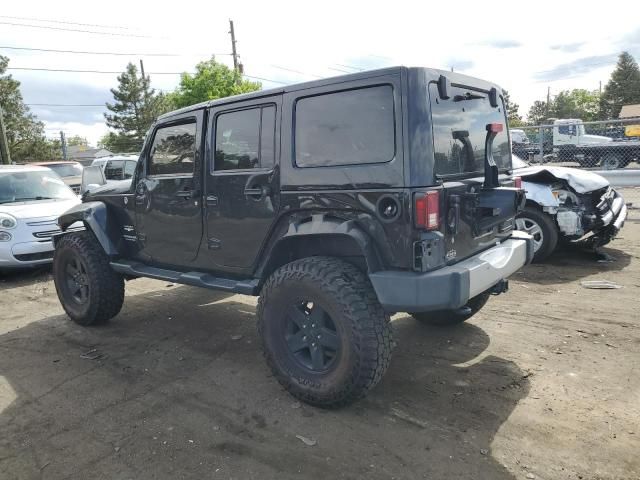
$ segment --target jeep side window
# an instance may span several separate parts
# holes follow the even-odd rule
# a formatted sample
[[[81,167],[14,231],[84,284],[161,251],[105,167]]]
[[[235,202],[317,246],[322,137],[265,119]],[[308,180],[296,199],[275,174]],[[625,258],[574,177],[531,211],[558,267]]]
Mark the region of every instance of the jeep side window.
[[[275,106],[269,106],[253,108],[220,114],[217,118],[216,123],[215,154],[214,171],[242,169],[249,169],[272,166],[274,162],[275,142]]]
[[[390,162],[395,156],[395,129],[393,89],[389,84],[318,95],[299,99],[295,105],[295,162],[298,167],[311,167],[353,165]]]
[[[181,124],[157,128],[151,150],[148,168],[149,175],[186,174],[192,174],[194,170],[196,127],[196,122]]]

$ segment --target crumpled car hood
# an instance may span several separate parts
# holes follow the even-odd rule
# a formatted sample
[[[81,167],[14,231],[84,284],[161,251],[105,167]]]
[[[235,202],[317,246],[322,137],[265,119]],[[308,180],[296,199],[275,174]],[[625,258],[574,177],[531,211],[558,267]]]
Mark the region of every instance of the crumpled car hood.
[[[559,167],[551,166],[532,166],[514,170],[514,175],[522,177],[525,180],[531,182],[548,183],[557,180],[564,180],[578,193],[582,194],[608,187],[609,183],[605,178],[595,173],[576,168]]]

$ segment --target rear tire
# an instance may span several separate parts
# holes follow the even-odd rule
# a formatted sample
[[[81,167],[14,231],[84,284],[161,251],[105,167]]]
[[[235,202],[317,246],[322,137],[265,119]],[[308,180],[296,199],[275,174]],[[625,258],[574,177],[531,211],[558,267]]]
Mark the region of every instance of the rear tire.
[[[612,153],[608,153],[602,157],[601,161],[601,165],[603,169],[608,170],[613,170],[617,169],[622,168],[626,165],[623,160],[619,154]]]
[[[91,326],[105,323],[120,312],[124,299],[124,278],[110,267],[108,257],[91,231],[84,231],[64,235],[58,242],[54,253],[53,266],[53,273],[56,290],[60,301],[65,311],[74,322],[84,326]]]
[[[516,229],[531,234],[534,238],[534,253],[533,262],[540,262],[544,260],[553,253],[557,245],[559,236],[558,229],[553,218],[536,208],[531,206],[526,206],[524,210],[517,215],[516,222]]]
[[[423,323],[443,327],[448,327],[460,324],[473,316],[485,306],[491,294],[488,292],[484,292],[469,300],[465,306],[457,310],[443,310],[428,312],[411,313],[411,315],[417,320]]]
[[[309,404],[322,407],[336,407],[348,404],[362,397],[380,381],[389,364],[392,347],[392,335],[388,315],[384,312],[366,275],[351,264],[332,257],[309,257],[284,265],[273,273],[263,287],[257,308],[258,332],[262,340],[265,358],[277,380],[293,396]]]

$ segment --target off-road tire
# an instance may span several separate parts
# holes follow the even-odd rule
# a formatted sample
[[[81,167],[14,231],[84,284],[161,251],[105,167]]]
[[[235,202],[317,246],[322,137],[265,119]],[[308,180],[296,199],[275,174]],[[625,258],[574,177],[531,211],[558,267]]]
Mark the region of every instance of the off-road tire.
[[[410,314],[417,320],[426,324],[442,327],[448,327],[460,324],[472,317],[483,308],[491,295],[489,292],[484,292],[469,300],[465,306],[467,309],[464,308],[456,310],[443,310],[427,312],[414,313]]]
[[[381,306],[367,276],[351,264],[333,257],[309,257],[292,262],[281,267],[270,276],[262,290],[257,309],[257,322],[258,334],[262,340],[264,355],[275,377],[291,395],[311,405],[328,408],[343,406],[361,398],[380,381],[390,362],[392,346],[392,333],[388,316]],[[288,308],[301,301],[309,301],[322,307],[335,325],[341,350],[336,355],[333,368],[326,372],[313,372],[302,367],[286,347],[285,326]]]
[[[83,231],[64,235],[58,242],[54,253],[53,266],[54,281],[59,299],[65,311],[74,322],[83,326],[91,326],[105,323],[118,314],[121,309],[124,299],[124,281],[123,276],[117,273],[110,267],[108,257],[91,231]],[[88,298],[86,302],[81,304],[74,300],[66,284],[66,269],[69,262],[77,257],[82,262],[86,271],[85,275],[88,286]]]
[[[559,235],[559,231],[554,219],[537,208],[529,205],[527,205],[524,210],[517,215],[517,218],[530,219],[540,227],[542,235],[542,243],[538,250],[534,253],[533,262],[535,263],[542,262],[554,252],[558,243]]]

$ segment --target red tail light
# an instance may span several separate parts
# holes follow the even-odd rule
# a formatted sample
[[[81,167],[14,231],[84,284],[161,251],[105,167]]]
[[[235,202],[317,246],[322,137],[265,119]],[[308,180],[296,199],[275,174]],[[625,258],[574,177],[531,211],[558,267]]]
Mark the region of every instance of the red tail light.
[[[514,176],[514,187],[520,189],[522,188],[522,179],[520,176],[516,176],[515,178]]]
[[[415,198],[415,218],[416,226],[428,230],[434,230],[438,229],[440,225],[439,203],[439,191],[430,191],[423,194],[417,194]]]

